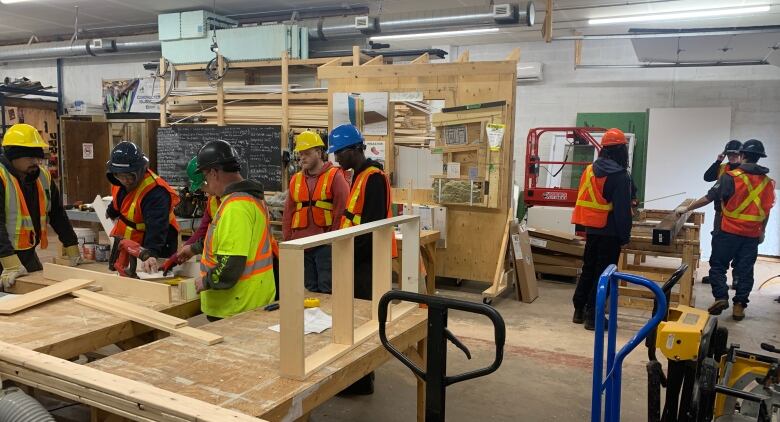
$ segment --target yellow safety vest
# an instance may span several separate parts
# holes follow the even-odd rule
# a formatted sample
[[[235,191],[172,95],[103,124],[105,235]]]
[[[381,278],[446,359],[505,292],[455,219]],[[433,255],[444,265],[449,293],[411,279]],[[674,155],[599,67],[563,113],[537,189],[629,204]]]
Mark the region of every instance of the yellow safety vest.
[[[31,217],[19,182],[4,165],[0,164],[0,178],[3,182],[5,194],[5,226],[14,250],[25,250],[33,248],[36,243],[36,235]],[[46,249],[48,245],[47,231],[48,215],[51,208],[51,175],[45,167],[40,166],[39,176],[36,182],[37,188],[40,225],[40,245],[42,249]]]

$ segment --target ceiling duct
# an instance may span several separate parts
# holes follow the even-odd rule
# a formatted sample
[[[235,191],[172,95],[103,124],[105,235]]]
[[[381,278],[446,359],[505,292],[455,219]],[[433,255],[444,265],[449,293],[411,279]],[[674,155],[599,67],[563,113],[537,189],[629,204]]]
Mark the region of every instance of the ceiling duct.
[[[37,46],[35,45],[4,49],[0,50],[0,62],[6,62],[53,59],[72,57],[79,57],[98,56],[112,54],[116,55],[160,51],[160,42],[156,40],[146,41],[117,41],[109,39],[94,39],[80,41],[72,44],[48,46],[44,45]]]

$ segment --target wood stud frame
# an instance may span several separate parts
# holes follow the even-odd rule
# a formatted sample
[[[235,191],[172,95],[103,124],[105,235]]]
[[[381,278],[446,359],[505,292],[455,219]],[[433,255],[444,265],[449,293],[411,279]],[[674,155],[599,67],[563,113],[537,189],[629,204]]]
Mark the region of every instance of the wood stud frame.
[[[420,225],[418,216],[399,216],[305,238],[280,243],[280,299],[281,321],[280,373],[286,377],[301,380],[353,349],[378,332],[378,305],[380,297],[392,288],[392,239],[395,224],[400,226],[404,244],[402,262],[416,263],[418,259]],[[332,344],[308,356],[305,355],[304,338],[304,306],[303,263],[304,249],[330,244],[332,248],[333,273]],[[357,235],[372,233],[373,257],[372,275],[373,289],[371,319],[360,327],[354,328],[354,265],[354,240]],[[401,273],[403,290],[420,293],[419,265],[404,265]],[[398,304],[390,307],[387,321],[392,322],[417,307],[412,304]]]

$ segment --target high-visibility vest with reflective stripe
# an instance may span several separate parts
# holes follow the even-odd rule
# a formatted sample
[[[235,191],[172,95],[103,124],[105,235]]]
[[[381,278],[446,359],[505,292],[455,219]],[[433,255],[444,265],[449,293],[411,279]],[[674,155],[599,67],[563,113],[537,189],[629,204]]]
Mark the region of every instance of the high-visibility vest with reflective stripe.
[[[579,224],[587,227],[596,228],[602,228],[606,226],[608,215],[613,209],[612,203],[607,202],[603,195],[603,189],[607,177],[596,177],[593,171],[592,164],[587,166],[581,177],[577,198],[571,221],[574,224]]]
[[[0,178],[4,184],[5,201],[4,205],[5,215],[5,227],[14,250],[26,250],[34,247],[37,239],[32,219],[18,179],[14,176],[10,172],[4,165],[0,164]],[[48,216],[51,206],[50,200],[51,194],[51,175],[45,167],[40,166],[39,176],[36,182],[38,201],[40,225],[40,245],[42,249],[46,249],[48,245],[47,230]]]
[[[209,196],[206,208],[206,212],[210,219],[213,221],[215,215],[220,205],[220,197],[213,195]]]
[[[720,164],[719,168],[718,169],[717,177],[719,178],[728,171],[728,164]]]
[[[119,210],[121,216],[117,221],[112,231],[111,236],[132,240],[140,244],[143,242],[145,233],[147,228],[142,213],[141,203],[145,197],[151,190],[157,186],[161,186],[168,192],[170,197],[169,214],[169,224],[179,231],[179,226],[173,211],[180,200],[175,191],[169,186],[167,182],[148,169],[144,178],[134,189],[126,193],[121,205],[118,202],[118,195],[120,191],[120,186],[112,186],[113,205],[115,209]]]
[[[308,227],[309,208],[311,209],[314,222],[317,226],[324,227],[329,227],[333,224],[332,220],[333,198],[332,189],[333,181],[339,171],[338,168],[332,167],[320,174],[315,187],[314,192],[310,194],[304,173],[301,171],[295,174],[291,179],[289,186],[291,198],[296,204],[296,208],[292,217],[291,224],[292,229],[299,229]]]
[[[373,166],[369,166],[354,179],[348,199],[346,208],[342,217],[340,229],[347,228],[352,226],[361,224],[361,219],[365,201],[365,194],[368,180],[371,175],[376,174],[381,174],[385,182],[387,195],[385,199],[387,212],[387,218],[392,218],[392,210],[391,187],[388,179],[384,172],[378,168]],[[397,258],[397,244],[394,235],[392,238],[392,256]]]
[[[747,237],[760,237],[763,231],[763,225],[774,203],[775,198],[774,191],[775,182],[770,177],[763,175],[748,174],[739,169],[726,172],[734,179],[735,192],[723,206],[722,211],[721,230],[734,234]]]
[[[224,197],[208,230],[204,244],[204,249],[201,260],[201,277],[208,277],[210,271],[217,267],[217,253],[220,243],[231,239],[219,239],[218,228],[223,215],[239,202],[247,201],[254,205],[255,212],[246,226],[252,229],[248,232],[230,233],[230,236],[251,236],[250,249],[245,268],[237,283],[229,289],[209,289],[201,292],[201,309],[206,315],[224,318],[263,306],[273,301],[276,293],[273,271],[273,255],[268,212],[262,200],[246,193],[236,192]],[[211,273],[211,278],[219,275]],[[218,278],[212,281],[217,282]]]

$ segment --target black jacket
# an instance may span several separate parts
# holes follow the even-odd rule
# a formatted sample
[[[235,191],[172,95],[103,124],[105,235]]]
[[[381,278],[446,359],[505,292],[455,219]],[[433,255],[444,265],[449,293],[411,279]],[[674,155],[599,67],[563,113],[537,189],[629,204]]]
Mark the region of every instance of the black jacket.
[[[51,206],[48,215],[49,224],[53,228],[64,247],[76,245],[78,240],[63,206],[61,197],[56,183],[51,183]],[[38,197],[36,185],[37,177],[30,180],[19,180],[28,209],[33,222],[35,233],[39,240],[41,231]],[[0,249],[0,257],[10,256],[15,253],[5,226],[5,206],[0,206]],[[0,160],[0,165],[4,166],[16,177],[15,171],[6,157],[2,156]],[[0,180],[0,204],[5,204],[5,187]]]
[[[600,228],[586,227],[586,233],[617,237],[622,245],[629,243],[631,234],[632,225],[631,206],[633,183],[626,169],[622,167],[613,160],[599,157],[593,164],[594,173],[596,177],[606,177],[603,194],[604,198],[613,205],[613,210],[608,215],[606,227]]]
[[[219,290],[231,289],[238,281],[245,269],[247,257],[243,256],[227,255],[216,255],[217,265],[207,273],[203,280],[205,285],[209,288]],[[262,200],[264,196],[262,184],[249,180],[244,180],[232,184],[227,187],[223,195],[239,192],[246,193],[257,198]],[[270,226],[266,229],[270,230]],[[270,225],[270,222],[265,223]],[[203,246],[200,246],[201,251]]]
[[[387,198],[387,188],[385,180],[385,176],[375,173],[368,177],[366,187],[364,204],[361,216],[361,224],[367,223],[380,220],[387,218],[388,209]],[[372,238],[371,234],[355,237],[355,258],[357,263],[359,257],[371,261],[372,253]],[[376,167],[383,171],[383,166],[379,162],[367,159],[363,166],[356,170],[352,178],[351,188],[357,179],[359,174],[366,170],[370,166]]]
[[[718,174],[720,168],[721,162],[716,160],[707,170],[703,175],[704,181],[709,182],[713,182],[717,181],[719,177]],[[739,163],[734,164],[730,163],[727,163],[727,171],[729,171],[739,167]]]
[[[169,223],[170,196],[167,190],[160,186],[156,186],[141,200],[141,210],[146,228],[142,246],[146,249],[150,250],[155,257],[168,257],[176,251],[178,240],[178,231]],[[107,207],[107,215],[114,220],[120,216],[120,212],[114,206],[113,202]],[[117,203],[121,205],[127,194],[127,189],[121,185],[117,197]]]

